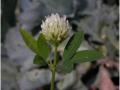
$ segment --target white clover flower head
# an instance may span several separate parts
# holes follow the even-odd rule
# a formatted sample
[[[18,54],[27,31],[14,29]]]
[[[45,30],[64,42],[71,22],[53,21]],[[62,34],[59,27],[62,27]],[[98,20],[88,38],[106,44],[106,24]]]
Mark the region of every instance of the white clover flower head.
[[[46,19],[42,24],[41,26],[43,35],[45,36],[46,40],[50,41],[51,43],[57,45],[55,44],[59,44],[68,37],[69,31],[70,29],[71,31],[71,28],[68,22],[69,21],[67,21],[65,16],[61,17],[57,14],[51,14],[51,16],[46,17]]]

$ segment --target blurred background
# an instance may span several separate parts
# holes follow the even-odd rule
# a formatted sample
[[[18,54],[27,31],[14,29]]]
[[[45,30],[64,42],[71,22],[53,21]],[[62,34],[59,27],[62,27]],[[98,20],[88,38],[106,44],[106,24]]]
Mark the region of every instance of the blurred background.
[[[119,24],[119,0],[1,0],[1,51],[2,49],[1,56],[1,72],[2,76],[1,80],[2,82],[1,86],[1,90],[50,90],[50,80],[51,74],[47,66],[40,67],[32,63],[34,55],[27,47],[21,37],[19,31],[22,26],[36,38],[38,37],[38,33],[42,30],[40,26],[45,17],[53,13],[59,13],[62,17],[62,15],[66,15],[68,20],[72,27],[72,33],[79,31],[84,31],[85,35],[84,34],[85,39],[81,46],[79,50],[91,49],[95,49],[102,52],[105,56],[104,58],[95,62],[89,62],[81,64],[76,64],[73,71],[71,73],[63,75],[59,69],[61,68],[59,66],[58,69],[56,79],[56,90],[119,90]],[[65,41],[59,48],[59,58],[60,60],[64,48]]]

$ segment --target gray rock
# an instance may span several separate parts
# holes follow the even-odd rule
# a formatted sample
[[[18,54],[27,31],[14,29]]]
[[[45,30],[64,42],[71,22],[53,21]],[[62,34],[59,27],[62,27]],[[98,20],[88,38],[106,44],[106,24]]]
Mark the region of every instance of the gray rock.
[[[90,15],[88,16],[90,17],[85,17],[87,18],[81,20],[79,24],[79,29],[82,30],[80,29],[84,30],[85,33],[90,33],[88,34],[92,35],[93,38],[97,40],[100,40],[99,36],[101,31],[99,31],[103,29],[101,28],[105,28],[103,27],[107,25],[111,26],[111,25],[115,27],[113,28],[117,28],[114,26],[114,22],[118,19],[118,7],[114,6],[112,6],[110,7],[105,5],[101,3],[98,3],[98,1],[95,2],[97,2],[96,6],[97,7],[92,10],[93,11],[89,10],[85,10],[84,14]]]
[[[76,75],[75,71],[70,72],[72,73],[67,74],[62,78],[64,79],[60,81],[57,85],[58,89],[61,90],[65,90],[69,87],[75,83],[76,79]]]
[[[14,63],[9,60],[7,59],[9,58],[3,58],[2,56],[1,61],[1,90],[19,90],[19,87],[17,81],[17,77],[19,73],[18,72],[17,68]]]
[[[34,70],[24,73],[21,77],[19,81],[20,89],[21,90],[35,90],[37,88],[41,87],[50,83],[51,78],[51,74],[50,70],[40,69],[42,70],[35,69]],[[57,74],[56,75],[56,80],[61,80],[62,79],[61,75]]]
[[[19,31],[19,27],[14,27],[16,28],[11,28],[8,32],[6,36],[5,45],[5,47],[7,51],[8,56],[10,59],[11,60],[19,66],[21,67],[25,67],[34,66],[32,63],[34,55],[34,53],[32,53],[32,50],[31,52],[25,44],[21,36]],[[23,64],[26,62],[28,61],[30,62],[25,65]]]
[[[31,0],[33,1],[29,0],[25,0],[27,1],[21,0],[19,1],[21,9],[22,7],[22,12],[19,17],[19,21],[22,25],[24,27],[28,30],[32,30],[35,26],[37,26],[41,24],[41,22],[45,16],[50,15],[52,13],[58,13],[62,15],[64,14],[68,14],[67,15],[72,13],[72,0],[56,0],[58,1],[54,0]]]

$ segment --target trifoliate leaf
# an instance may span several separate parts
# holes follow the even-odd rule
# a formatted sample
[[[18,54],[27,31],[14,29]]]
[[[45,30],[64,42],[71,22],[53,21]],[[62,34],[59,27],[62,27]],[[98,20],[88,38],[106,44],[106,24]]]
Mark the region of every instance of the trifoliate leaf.
[[[20,32],[23,38],[23,39],[28,47],[33,51],[33,52],[38,53],[37,42],[32,36],[33,35],[31,35],[26,31],[23,29],[21,29]]]
[[[50,47],[46,41],[46,39],[45,39],[43,34],[41,33],[37,41],[38,51],[39,49],[39,54],[42,58],[46,60],[49,55],[51,50]]]

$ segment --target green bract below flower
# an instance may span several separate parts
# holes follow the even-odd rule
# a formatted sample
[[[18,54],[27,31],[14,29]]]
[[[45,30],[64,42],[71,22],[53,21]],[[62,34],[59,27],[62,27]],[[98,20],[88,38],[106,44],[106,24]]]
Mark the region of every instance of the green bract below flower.
[[[43,35],[45,36],[46,40],[55,45],[58,45],[68,37],[69,32],[71,29],[71,27],[66,19],[66,17],[65,16],[61,17],[57,14],[53,14],[50,16],[46,17],[46,19],[42,24],[41,26]]]

